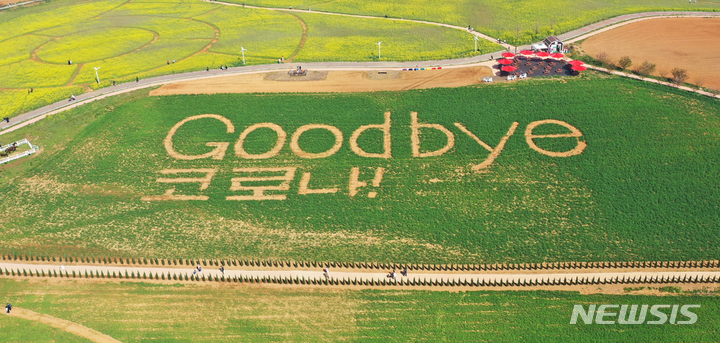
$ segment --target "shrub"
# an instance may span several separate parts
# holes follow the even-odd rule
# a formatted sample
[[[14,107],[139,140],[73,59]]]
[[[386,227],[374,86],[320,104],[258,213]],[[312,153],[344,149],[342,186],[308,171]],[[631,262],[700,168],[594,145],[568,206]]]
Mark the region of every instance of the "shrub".
[[[632,64],[632,62],[629,56],[624,56],[620,58],[618,62],[618,66],[623,69],[625,69],[629,68]]]
[[[607,67],[609,68],[614,66],[613,62],[612,61],[609,57],[606,52],[601,52],[597,54],[596,58],[602,65]]]
[[[649,63],[648,61],[644,61],[636,70],[637,73],[641,74],[646,76],[651,74],[655,71],[656,65],[653,63]]]
[[[671,71],[671,76],[672,74],[671,81],[677,85],[681,85],[686,82],[689,76],[688,75],[687,70],[680,68],[675,67]]]

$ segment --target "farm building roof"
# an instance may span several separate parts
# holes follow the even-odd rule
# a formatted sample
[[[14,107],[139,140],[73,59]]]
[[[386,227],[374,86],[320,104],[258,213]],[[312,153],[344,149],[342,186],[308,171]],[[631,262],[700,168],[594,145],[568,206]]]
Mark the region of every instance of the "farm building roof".
[[[549,36],[542,42],[544,43],[548,46],[549,46],[556,42],[561,43],[563,42],[558,38],[555,36]]]

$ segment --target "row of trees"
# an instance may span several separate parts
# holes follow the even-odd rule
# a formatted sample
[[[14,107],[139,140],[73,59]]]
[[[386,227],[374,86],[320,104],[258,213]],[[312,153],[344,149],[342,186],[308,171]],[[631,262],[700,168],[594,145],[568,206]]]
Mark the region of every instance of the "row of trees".
[[[596,57],[597,60],[607,67],[612,69],[619,68],[626,71],[630,69],[633,63],[629,56],[623,56],[616,62],[610,59],[605,52],[601,52]],[[671,69],[669,80],[677,85],[681,85],[688,81],[689,77],[687,70],[678,67]],[[645,61],[643,63],[631,71],[644,76],[650,76],[656,69],[656,64]],[[665,71],[660,72],[660,76],[664,78],[668,76]],[[699,83],[698,86],[702,86]]]

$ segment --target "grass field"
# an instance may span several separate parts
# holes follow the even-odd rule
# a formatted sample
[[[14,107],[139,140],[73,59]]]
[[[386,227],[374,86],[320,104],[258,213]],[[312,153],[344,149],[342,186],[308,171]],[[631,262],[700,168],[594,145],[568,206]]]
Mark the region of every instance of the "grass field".
[[[38,323],[32,321],[5,315],[4,311],[0,317],[0,330],[2,330],[2,340],[6,342],[36,342],[40,343],[69,342],[76,342],[83,343],[91,341],[63,331]]]
[[[79,93],[88,88],[95,89],[109,86],[113,80],[120,83],[142,78],[242,64],[240,47],[246,47],[246,64],[275,64],[280,57],[291,57],[298,49],[303,38],[303,27],[300,18],[284,12],[219,5],[197,0],[149,1],[100,1],[56,0],[50,3],[0,13],[0,83],[0,98],[17,98],[24,90],[48,88],[43,97],[26,97],[22,103],[0,107],[0,117],[12,116]],[[391,41],[385,60],[406,60],[468,56],[473,46],[470,35],[451,29],[427,25],[378,23],[377,19],[361,19],[323,18],[311,15],[305,20],[310,26],[308,51],[300,50],[302,61],[343,60],[372,61],[376,38]],[[500,50],[499,46],[483,42],[479,47],[480,53]],[[338,45],[341,36],[353,32],[344,45]],[[96,83],[95,67],[99,67],[100,84]],[[326,39],[328,43],[321,43],[320,38]]]
[[[498,0],[429,1],[425,0],[375,1],[352,0],[299,2],[294,0],[227,0],[231,2],[261,6],[287,8],[291,6],[298,8],[302,5],[315,11],[324,11],[340,13],[357,14],[422,20],[445,23],[466,27],[470,25],[480,32],[503,39],[515,45],[526,44],[540,40],[551,34],[560,34],[610,17],[637,12],[678,10],[683,11],[713,11],[720,10],[720,3],[706,1],[695,3],[671,0],[641,0],[632,2],[611,0],[594,1],[590,0],[573,1],[533,0],[506,1]]]
[[[717,291],[703,292],[705,296],[691,294],[652,296],[630,295],[582,295],[571,292],[445,292],[411,291],[304,289],[223,285],[80,282],[73,280],[16,280],[0,278],[0,290],[14,305],[84,325],[124,342],[148,340],[241,342],[276,341],[436,341],[458,342],[536,341],[551,342],[584,341],[646,341],[651,338],[665,342],[711,342],[720,332],[720,325],[714,319],[718,311]],[[573,304],[699,304],[701,308],[693,309],[699,318],[695,325],[569,325]],[[29,331],[14,324],[19,320],[3,314],[0,318],[2,334],[34,341],[48,331]]]
[[[517,84],[368,94],[171,96],[146,98],[139,93],[93,103],[4,136],[3,141],[27,137],[45,149],[38,155],[1,169],[0,204],[9,209],[0,219],[1,251],[134,256],[457,263],[635,260],[688,260],[717,258],[719,244],[715,229],[720,222],[718,205],[719,105],[715,101],[655,85],[598,75],[574,79],[536,80]],[[548,119],[561,120],[579,129],[588,148],[573,157],[550,157],[532,149],[523,136],[530,122]],[[291,151],[291,137],[298,128],[311,123],[336,126],[344,137],[336,154],[325,158],[303,158]],[[264,122],[277,123],[286,133],[286,142],[275,156],[267,159],[245,159],[235,143],[248,126]],[[361,125],[380,124],[386,111],[392,112],[391,159],[362,157],[350,150],[349,138]],[[438,123],[452,132],[456,145],[440,157],[413,157],[410,122],[412,111],[418,112],[420,123]],[[162,143],[172,127],[187,117],[208,113],[225,116],[236,128],[229,134],[221,121],[205,119],[188,122],[174,134],[174,150],[188,156],[212,151],[206,142],[229,142],[224,159],[177,160],[169,156]],[[266,195],[286,195],[286,200],[247,201],[233,197],[252,194],[241,187],[263,185],[251,180],[234,182],[232,178],[287,175],[287,191],[267,190]],[[245,133],[242,152],[259,156],[272,150],[278,135],[266,127]],[[306,131],[297,141],[297,148],[313,155],[331,150],[335,144],[332,132],[319,129]],[[475,173],[472,168],[488,158],[488,151],[453,123],[459,123],[491,147],[495,148],[516,120],[519,126],[490,167]],[[207,173],[160,174],[163,169],[217,168],[209,185],[201,191],[199,181],[188,183],[157,182],[157,178],[203,178]],[[448,140],[440,130],[420,129],[420,154],[440,150]],[[372,128],[357,138],[357,146],[368,153],[383,154],[383,133]],[[576,137],[535,140],[541,149],[559,152],[572,150],[580,143]],[[176,195],[205,196],[207,200],[171,201],[142,201],[143,197],[160,195],[173,188]],[[562,134],[568,130],[556,125],[540,125],[532,134]],[[253,167],[298,168],[255,174],[232,169]],[[355,166],[362,188],[350,189]],[[379,168],[385,168],[378,188],[372,183]],[[302,189],[325,189],[324,194],[303,193]],[[302,188],[304,173],[311,174]],[[264,185],[280,186],[279,180]]]

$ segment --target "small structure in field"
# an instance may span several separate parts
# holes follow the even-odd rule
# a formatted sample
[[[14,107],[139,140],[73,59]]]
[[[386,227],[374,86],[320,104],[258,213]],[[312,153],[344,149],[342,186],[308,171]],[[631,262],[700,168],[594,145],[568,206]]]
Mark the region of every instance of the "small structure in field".
[[[536,51],[545,51],[551,53],[560,52],[564,52],[564,44],[558,37],[554,36],[549,36],[541,42],[532,45],[532,49]]]
[[[288,72],[288,75],[293,76],[306,76],[307,74],[307,69],[302,69],[302,67],[301,66],[297,66],[297,68]]]
[[[39,149],[37,146],[33,145],[26,139],[20,140],[0,147],[0,165],[7,163],[12,161],[35,153]],[[20,151],[18,151],[19,147],[26,144],[28,145],[29,149],[24,149],[20,148]]]

